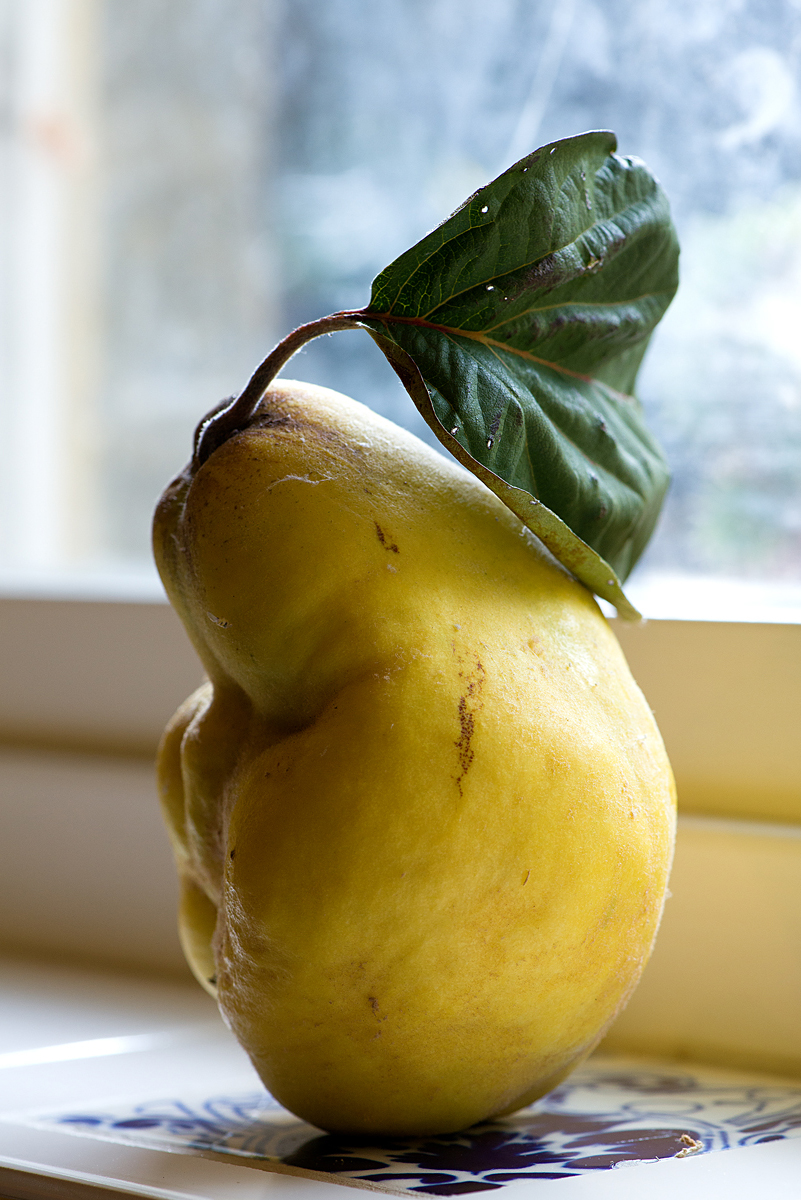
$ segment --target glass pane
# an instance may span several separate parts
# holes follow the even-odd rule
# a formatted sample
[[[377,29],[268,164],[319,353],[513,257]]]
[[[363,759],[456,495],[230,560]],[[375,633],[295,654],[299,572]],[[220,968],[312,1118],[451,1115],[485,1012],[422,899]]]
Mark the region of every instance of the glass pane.
[[[682,287],[646,358],[639,391],[674,469],[666,513],[641,570],[801,584],[801,171],[800,99],[801,3],[787,0],[567,0],[533,5],[524,0],[327,0],[153,0],[135,6],[116,0],[4,0],[0,32],[9,90],[3,148],[10,175],[2,200],[9,227],[29,230],[3,252],[15,262],[3,300],[6,377],[26,384],[9,390],[3,425],[20,447],[11,510],[25,513],[3,532],[8,561],[145,564],[150,510],[161,487],[187,456],[192,427],[209,406],[238,389],[275,340],[301,321],[366,303],[372,276],[485,181],[542,142],[599,126],[616,130],[622,152],[638,154],[657,172],[671,199],[683,247]],[[314,343],[284,372],[347,392],[428,438],[410,403],[366,334],[348,332]],[[28,304],[26,343],[9,315],[24,274],[19,245],[34,257],[45,233],[55,255]],[[39,438],[19,410],[37,395],[59,437]],[[65,308],[79,332],[29,334],[42,305],[55,328]],[[41,101],[48,53],[64,77],[57,96]],[[72,33],[47,50],[47,14],[58,13]],[[40,379],[46,362],[67,364],[72,385]],[[36,501],[30,481],[38,472],[51,480]],[[49,181],[34,177],[37,153],[50,172]],[[38,195],[38,228],[29,214]]]

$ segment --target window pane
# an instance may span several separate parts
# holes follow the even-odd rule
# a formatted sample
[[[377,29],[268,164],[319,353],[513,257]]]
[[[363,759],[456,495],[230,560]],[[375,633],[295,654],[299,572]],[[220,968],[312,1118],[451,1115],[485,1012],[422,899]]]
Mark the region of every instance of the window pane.
[[[670,196],[683,247],[681,289],[646,358],[639,392],[673,465],[674,483],[663,521],[643,564],[654,571],[801,582],[801,238],[800,3],[782,0],[567,0],[533,5],[524,0],[327,0],[146,0],[6,0],[1,9],[5,97],[3,224],[7,287],[2,299],[5,433],[16,440],[14,475],[6,480],[5,554],[16,563],[147,562],[149,511],[164,481],[184,463],[194,423],[216,400],[239,389],[274,340],[302,321],[367,302],[371,277],[486,180],[540,143],[596,126],[616,129],[622,152],[638,154],[657,172]],[[367,335],[349,332],[313,344],[284,372],[346,391],[420,433],[422,422]],[[46,412],[46,435],[31,412]]]

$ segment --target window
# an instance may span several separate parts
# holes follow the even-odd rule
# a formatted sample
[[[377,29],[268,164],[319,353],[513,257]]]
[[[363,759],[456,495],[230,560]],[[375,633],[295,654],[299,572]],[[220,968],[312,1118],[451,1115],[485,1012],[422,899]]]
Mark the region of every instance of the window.
[[[801,297],[801,125],[798,120],[801,8],[787,0],[715,0],[702,6],[653,0],[569,0],[547,5],[469,0],[393,0],[378,7],[363,0],[239,0],[225,5],[159,1],[131,6],[120,0],[5,0],[0,9],[4,99],[0,330],[4,440],[13,448],[4,474],[1,543],[8,578],[113,568],[128,594],[148,567],[148,517],[160,489],[186,458],[193,425],[214,402],[238,389],[276,338],[301,321],[366,302],[371,276],[483,182],[540,142],[596,126],[616,129],[622,151],[643,156],[667,187],[684,247],[682,288],[646,359],[639,391],[674,467],[674,488],[639,577],[682,575],[783,583],[782,614],[801,607],[801,366],[795,333]],[[290,371],[345,391],[429,436],[368,337],[339,335],[308,347]]]

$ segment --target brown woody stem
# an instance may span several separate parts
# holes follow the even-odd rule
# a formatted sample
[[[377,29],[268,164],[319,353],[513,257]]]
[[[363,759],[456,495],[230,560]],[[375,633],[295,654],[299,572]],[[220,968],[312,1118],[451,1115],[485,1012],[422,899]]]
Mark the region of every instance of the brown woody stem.
[[[247,426],[270,383],[289,360],[304,344],[322,335],[346,329],[359,328],[363,314],[360,309],[335,313],[316,321],[298,327],[277,345],[258,367],[239,396],[208,415],[197,429],[192,468],[196,471],[220,445]]]

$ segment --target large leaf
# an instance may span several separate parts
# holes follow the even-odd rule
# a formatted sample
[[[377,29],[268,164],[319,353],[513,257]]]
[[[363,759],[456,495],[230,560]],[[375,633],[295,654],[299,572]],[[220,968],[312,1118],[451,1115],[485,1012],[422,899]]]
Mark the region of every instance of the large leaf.
[[[383,271],[374,281],[370,304],[359,315],[405,383],[415,404],[445,446],[500,496],[574,574],[626,616],[634,614],[620,587],[652,533],[669,479],[663,456],[644,425],[641,407],[633,395],[635,377],[651,333],[670,302],[677,286],[678,248],[664,193],[642,163],[615,155],[616,141],[610,132],[591,132],[540,148],[472,196],[449,219]]]

